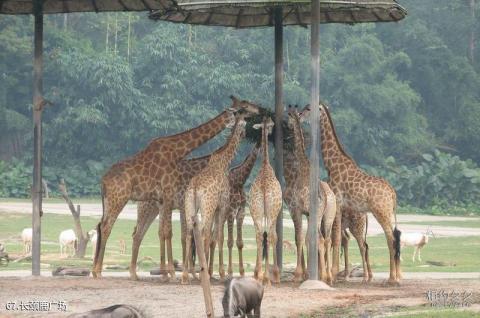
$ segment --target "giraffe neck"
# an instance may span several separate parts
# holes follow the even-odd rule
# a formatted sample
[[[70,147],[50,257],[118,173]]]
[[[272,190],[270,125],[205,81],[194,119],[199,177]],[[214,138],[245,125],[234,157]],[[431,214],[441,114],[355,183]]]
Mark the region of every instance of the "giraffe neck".
[[[215,166],[215,169],[218,169],[218,171],[227,171],[228,168],[235,155],[238,146],[242,138],[241,136],[243,132],[243,128],[236,123],[235,127],[234,127],[231,135],[225,145],[213,153],[210,160],[211,165]]]
[[[262,137],[261,146],[263,157],[262,165],[268,165],[269,163],[268,141],[268,131],[264,125],[262,128]]]
[[[329,112],[327,108],[323,106],[320,106],[320,110],[321,138],[321,147],[324,163],[326,170],[330,173],[335,167],[335,165],[343,164],[354,165],[356,168],[356,163],[345,151],[337,136],[334,125]]]
[[[256,144],[252,150],[243,162],[239,165],[231,169],[230,173],[235,180],[235,183],[241,185],[245,184],[256,161],[257,156],[260,145]]]
[[[178,134],[166,137],[157,138],[151,141],[147,149],[160,152],[165,151],[164,146],[166,142],[170,145],[174,145],[174,147],[170,147],[171,151],[174,153],[173,158],[182,158],[195,149],[220,133],[226,126],[231,115],[229,111],[224,111],[218,115],[218,116],[199,126]]]
[[[302,128],[300,123],[296,118],[294,121],[293,133],[294,137],[294,147],[293,151],[295,158],[298,161],[302,163],[307,162],[308,164],[308,159],[305,150],[305,143]]]

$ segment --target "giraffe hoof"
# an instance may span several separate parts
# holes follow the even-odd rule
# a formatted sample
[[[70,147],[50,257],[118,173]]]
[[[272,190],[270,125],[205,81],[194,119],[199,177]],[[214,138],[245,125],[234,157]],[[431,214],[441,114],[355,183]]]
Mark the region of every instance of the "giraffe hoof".
[[[300,272],[296,272],[294,275],[294,282],[298,283],[303,281],[304,279],[305,281],[305,276],[304,274]]]
[[[394,287],[399,287],[400,285],[400,283],[394,279],[390,278],[391,279],[386,280],[384,283],[385,286]]]
[[[181,282],[182,285],[186,285],[190,283],[189,281],[188,274],[185,276],[186,275],[182,275]]]
[[[92,271],[92,274],[93,278],[98,279],[98,278],[102,278],[102,276],[101,272]]]

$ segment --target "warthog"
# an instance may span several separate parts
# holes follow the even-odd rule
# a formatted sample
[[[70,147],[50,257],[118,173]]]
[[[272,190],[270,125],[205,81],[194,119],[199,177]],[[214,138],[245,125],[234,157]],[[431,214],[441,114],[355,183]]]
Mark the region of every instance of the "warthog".
[[[260,317],[261,303],[263,298],[264,290],[263,286],[256,280],[252,278],[234,278],[226,281],[224,296],[222,301],[224,312],[224,317],[232,318],[238,315],[242,317]],[[254,313],[252,316],[252,310]]]
[[[67,317],[71,318],[141,318],[145,317],[140,310],[132,306],[128,305],[124,305],[120,304],[121,305],[113,305],[105,308],[94,310],[89,311],[84,313],[74,314]]]

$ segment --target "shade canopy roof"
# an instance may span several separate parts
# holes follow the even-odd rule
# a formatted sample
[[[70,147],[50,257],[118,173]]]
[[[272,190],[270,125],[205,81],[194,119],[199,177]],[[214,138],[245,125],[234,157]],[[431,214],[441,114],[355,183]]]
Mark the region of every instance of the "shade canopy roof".
[[[120,11],[152,11],[161,9],[166,10],[174,5],[172,1],[168,0],[43,0],[43,13],[48,14],[82,12],[97,12]],[[33,14],[33,0],[0,0],[0,14]]]
[[[172,22],[193,24],[234,27],[239,28],[270,26],[274,25],[274,7],[283,7],[283,25],[309,25],[311,20],[311,0],[184,0],[172,1],[176,4],[155,11],[150,14],[150,18],[157,20],[163,20]],[[401,20],[407,15],[406,10],[394,0],[363,0],[349,1],[321,0],[321,23],[345,23],[349,24],[368,22],[392,22]]]

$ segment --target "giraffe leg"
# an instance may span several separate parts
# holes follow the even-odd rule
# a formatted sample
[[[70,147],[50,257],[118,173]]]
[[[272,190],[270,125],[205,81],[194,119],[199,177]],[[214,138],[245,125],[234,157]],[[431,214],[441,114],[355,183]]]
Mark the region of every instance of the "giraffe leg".
[[[263,284],[269,286],[271,285],[270,275],[269,256],[270,255],[269,251],[270,249],[271,235],[272,234],[268,233],[266,238],[263,236],[263,232],[262,234],[262,239],[265,239],[267,240],[266,245],[267,243],[266,250],[265,263],[265,267],[263,275]]]
[[[213,230],[213,221],[215,221],[211,219],[211,214],[204,213],[205,217],[201,222],[203,223],[203,233],[204,250],[206,261],[209,267],[208,269],[209,277],[211,278],[213,274],[214,252],[215,252],[216,240],[212,240],[212,236],[216,238],[216,236],[213,232],[213,236],[212,234]],[[217,228],[217,224],[215,224],[215,228]]]
[[[166,261],[165,254],[166,256],[165,245],[166,241],[165,236],[166,236],[165,229],[166,231],[165,224],[165,211],[166,210],[162,209],[159,214],[159,222],[158,235],[160,243],[160,272],[163,280],[168,280],[168,276],[167,272]]]
[[[262,281],[263,276],[262,269],[262,265],[261,261],[262,259],[262,255],[263,247],[262,249],[263,238],[263,234],[261,230],[257,227],[256,228],[256,235],[257,251],[257,255],[255,268],[254,273],[254,278],[258,280],[258,281]]]
[[[327,236],[325,240],[325,254],[326,268],[327,274],[326,276],[327,284],[331,285],[333,284],[332,269],[332,256],[331,252],[332,248],[332,240],[330,236]]]
[[[127,202],[129,198],[116,199],[118,200],[114,201],[108,197],[104,197],[105,210],[100,223],[99,223],[97,227],[97,246],[96,255],[94,261],[94,265],[92,271],[93,278],[97,278],[101,277],[102,268],[106,245],[109,236],[111,232],[113,226],[118,216]]]
[[[322,234],[320,229],[319,228],[318,249],[318,262],[320,275],[319,279],[327,283],[327,275],[325,259],[325,239]]]
[[[133,237],[132,250],[131,261],[129,270],[130,272],[130,278],[133,280],[139,280],[136,272],[138,255],[139,253],[139,248],[144,237],[148,229],[155,219],[159,212],[158,210],[148,210],[138,216],[137,220],[137,224],[134,230],[132,237]]]
[[[187,225],[186,232],[186,259],[184,264],[183,265],[183,270],[181,282],[183,284],[188,284],[189,282],[189,277],[188,273],[189,269],[194,271],[193,267],[192,254],[193,247],[191,243],[192,243],[192,227]]]
[[[243,205],[237,213],[236,221],[237,225],[237,237],[236,244],[238,249],[239,261],[239,272],[242,277],[244,277],[244,273],[245,273],[244,269],[243,260],[243,248],[244,246],[242,232],[243,221],[245,216],[244,206]]]
[[[416,245],[414,248],[414,252],[412,258],[412,262],[415,263],[415,255],[416,255],[418,251],[418,247]]]
[[[184,268],[186,265],[186,227],[187,229],[186,222],[185,211],[182,209],[180,209],[179,214],[180,212],[181,231],[181,235],[182,255],[182,264]]]
[[[331,237],[333,246],[332,265],[332,271],[333,281],[335,281],[339,271],[340,255],[340,248],[342,237],[342,227],[341,223],[342,217],[342,212],[340,207],[341,206],[337,204],[336,214],[332,229],[332,233]]]
[[[223,208],[220,212],[219,219],[219,227],[217,233],[217,237],[216,237],[218,245],[219,263],[219,272],[220,280],[224,281],[225,277],[224,262],[223,258],[223,254],[224,232],[224,226],[226,219],[226,212]]]
[[[213,277],[214,258],[215,250],[217,242],[217,239],[219,235],[220,221],[218,217],[216,217],[215,220],[214,224],[213,235],[212,236],[212,231],[209,231],[209,235],[205,235],[205,244],[206,248],[205,250],[208,255],[209,253],[208,259],[207,257],[207,262],[209,265],[208,273],[209,273],[210,278]],[[207,248],[208,245],[208,250]]]
[[[373,274],[371,268],[369,258],[369,247],[367,243],[365,242],[366,251],[365,252],[365,256],[367,268],[368,274],[368,282],[371,282],[373,278]]]
[[[165,214],[164,225],[165,240],[167,251],[168,262],[167,269],[169,274],[172,279],[176,279],[173,256],[172,241],[173,234],[172,227],[172,216],[173,202],[170,200],[164,200],[163,205],[163,209]],[[170,198],[174,197],[172,195]]]
[[[343,234],[342,239],[342,244],[344,256],[344,260],[345,266],[344,264],[345,281],[348,281],[349,279],[350,270],[349,267],[349,256],[348,252],[349,248],[349,240],[347,236]]]
[[[366,235],[365,230],[366,215],[365,217],[358,217],[351,223],[350,230],[357,242],[362,260],[363,276],[363,284],[371,280],[369,278],[371,271],[369,267],[367,255],[368,253],[368,246],[365,239]]]
[[[303,279],[304,271],[304,260],[302,267],[303,253],[303,248],[302,225],[302,215],[296,210],[292,210],[291,213],[292,220],[294,224],[295,234],[295,238],[297,258],[297,263],[295,272],[294,277],[294,281],[297,282],[301,281]]]
[[[274,263],[272,271],[273,281],[273,283],[280,283],[280,275],[279,268],[277,262],[276,252],[277,238],[276,228],[275,227],[276,223],[273,223],[273,225],[271,228],[271,233],[269,245],[272,247],[273,251],[273,263]]]
[[[369,276],[369,267],[367,264],[367,246],[365,241],[364,241],[362,237],[361,239],[357,239],[357,241],[360,253],[362,260],[363,276],[362,283],[365,283],[370,281]]]
[[[380,220],[377,219],[382,227],[384,231],[386,237],[389,250],[390,258],[390,273],[388,281],[387,279],[387,284],[392,285],[398,285],[398,283],[396,277],[396,265],[395,256],[394,243],[393,230],[391,226],[389,221],[387,220],[380,219]]]
[[[227,272],[229,277],[233,277],[232,258],[232,251],[234,243],[233,234],[233,227],[234,217],[233,213],[228,215],[227,225],[228,237],[227,241],[228,253],[228,265]]]

